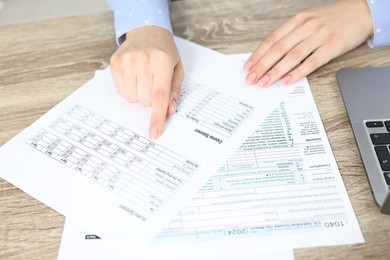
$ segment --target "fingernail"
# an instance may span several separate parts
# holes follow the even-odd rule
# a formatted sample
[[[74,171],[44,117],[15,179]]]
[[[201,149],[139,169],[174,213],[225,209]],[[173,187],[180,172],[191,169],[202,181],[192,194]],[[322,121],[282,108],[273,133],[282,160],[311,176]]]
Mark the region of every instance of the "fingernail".
[[[176,100],[173,99],[171,102],[171,106],[170,104],[172,114],[175,114],[176,112]]]
[[[247,83],[250,84],[254,84],[255,81],[257,76],[256,73],[253,72],[247,76],[246,79]]]
[[[284,77],[283,77],[281,81],[283,85],[287,85],[291,82],[292,78],[293,77],[289,74],[287,75]]]
[[[155,126],[154,126],[150,128],[149,133],[149,137],[154,140],[157,139],[158,135],[158,128]]]
[[[261,87],[266,87],[266,85],[269,81],[270,78],[268,74],[265,75],[259,80],[258,85]]]
[[[247,61],[244,66],[243,68],[245,72],[247,72],[253,67],[253,63],[251,61]]]

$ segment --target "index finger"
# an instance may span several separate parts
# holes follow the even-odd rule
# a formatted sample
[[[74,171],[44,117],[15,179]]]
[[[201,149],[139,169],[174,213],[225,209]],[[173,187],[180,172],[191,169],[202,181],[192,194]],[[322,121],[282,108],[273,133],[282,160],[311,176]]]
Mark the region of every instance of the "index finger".
[[[173,69],[167,69],[161,70],[161,66],[153,75],[152,100],[152,110],[149,128],[149,137],[152,139],[157,139],[161,134],[163,130],[167,114],[170,98],[170,90],[173,73]]]

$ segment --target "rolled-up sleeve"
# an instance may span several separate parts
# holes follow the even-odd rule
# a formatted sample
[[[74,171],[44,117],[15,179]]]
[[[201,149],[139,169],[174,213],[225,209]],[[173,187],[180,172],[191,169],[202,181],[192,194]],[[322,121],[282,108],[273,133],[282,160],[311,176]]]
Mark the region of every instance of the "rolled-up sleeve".
[[[118,44],[121,44],[125,38],[124,37],[127,32],[134,29],[145,26],[154,25],[162,27],[172,32],[172,28],[169,14],[169,10],[170,0],[107,0],[109,5],[113,11],[116,37]]]
[[[390,0],[366,0],[370,8],[373,20],[374,29],[374,34],[367,42],[370,47],[381,47],[390,45]]]

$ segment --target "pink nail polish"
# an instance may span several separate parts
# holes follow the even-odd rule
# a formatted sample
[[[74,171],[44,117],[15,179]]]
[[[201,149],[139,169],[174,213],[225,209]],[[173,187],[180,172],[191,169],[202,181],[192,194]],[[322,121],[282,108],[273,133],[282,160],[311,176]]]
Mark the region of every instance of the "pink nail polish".
[[[258,85],[261,87],[266,87],[267,83],[268,83],[270,78],[268,74],[265,75],[259,80]]]
[[[246,81],[247,83],[252,85],[252,83],[253,85],[255,81],[257,76],[256,73],[253,72],[246,77]]]
[[[155,126],[154,126],[150,128],[149,133],[149,137],[154,140],[157,139],[158,135],[158,128]]]
[[[287,75],[284,77],[283,77],[281,81],[283,85],[287,85],[291,82],[292,78],[293,77],[289,74]]]
[[[247,72],[253,67],[253,63],[251,61],[247,61],[249,62],[246,62],[243,68],[245,72]]]

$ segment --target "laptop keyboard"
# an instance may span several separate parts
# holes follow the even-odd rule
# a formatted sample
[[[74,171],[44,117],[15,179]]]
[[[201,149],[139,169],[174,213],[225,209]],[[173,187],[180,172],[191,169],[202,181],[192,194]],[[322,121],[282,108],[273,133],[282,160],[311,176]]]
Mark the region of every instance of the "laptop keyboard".
[[[370,135],[371,141],[374,147],[379,163],[382,170],[387,184],[390,185],[390,149],[389,151],[390,143],[390,119],[385,121],[369,121],[365,122],[367,128],[369,128]]]

